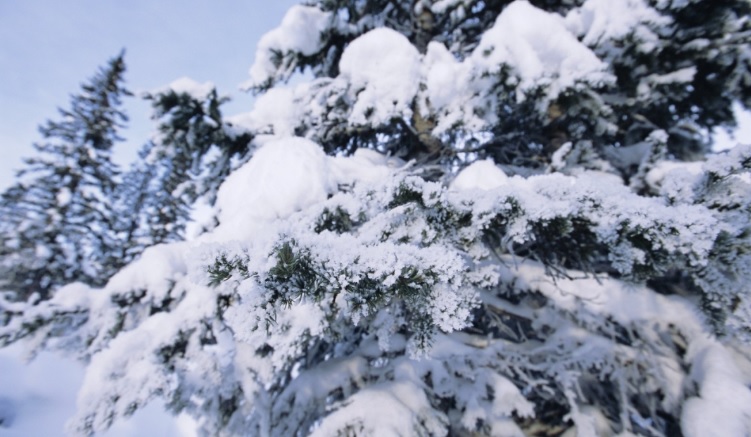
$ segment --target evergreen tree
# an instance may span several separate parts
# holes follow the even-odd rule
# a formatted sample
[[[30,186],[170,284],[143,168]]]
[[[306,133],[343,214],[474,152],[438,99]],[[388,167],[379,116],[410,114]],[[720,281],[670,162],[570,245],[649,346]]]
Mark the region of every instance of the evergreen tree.
[[[736,99],[748,107],[751,62],[748,51],[751,6],[744,0],[722,2],[692,1],[583,1],[567,0],[530,2],[536,12],[524,15],[520,22],[497,22],[500,13],[516,2],[475,0],[405,2],[389,0],[346,1],[324,0],[292,10],[279,30],[266,36],[260,43],[248,87],[264,93],[296,72],[310,69],[316,78],[310,91],[300,90],[294,131],[321,143],[327,150],[351,152],[358,147],[371,147],[403,157],[453,163],[489,156],[508,171],[526,174],[532,169],[542,171],[553,153],[564,143],[593,148],[597,155],[619,167],[624,178],[631,177],[639,163],[625,170],[620,163],[655,130],[666,130],[671,154],[680,159],[699,159],[708,149],[707,130],[717,125],[734,123],[730,104]],[[363,99],[364,81],[341,60],[347,45],[376,28],[389,27],[405,37],[423,59],[406,66],[416,57],[410,54],[402,60],[403,68],[420,68],[423,74],[400,95],[386,96],[396,105],[379,110]],[[319,37],[290,38],[291,28],[301,22],[318,31]],[[536,35],[536,27],[544,21],[557,36],[567,35],[554,44]],[[617,145],[620,153],[606,153],[608,145]],[[375,64],[388,54],[382,53],[372,58]],[[504,28],[517,37],[501,36]],[[548,49],[561,56],[545,56]],[[491,42],[490,29],[498,38]]]
[[[0,339],[5,344],[29,337],[35,346],[71,350],[90,364],[71,429],[83,435],[106,430],[115,418],[129,415],[158,395],[172,411],[193,414],[205,435],[668,436],[748,436],[751,432],[751,301],[747,284],[751,283],[751,144],[708,157],[705,130],[731,121],[730,102],[749,104],[748,2],[687,0],[477,1],[322,0],[291,8],[280,26],[261,39],[248,86],[260,93],[252,112],[232,118],[232,129],[254,139],[253,157],[241,166],[223,165],[215,205],[219,225],[191,243],[179,241],[150,248],[99,290],[73,283],[49,301],[27,307],[0,301],[5,313]],[[210,166],[207,151],[227,124],[188,105],[166,105],[163,114],[174,118],[148,155],[181,159],[172,174],[193,174],[164,191],[175,197],[213,192],[194,177]],[[290,87],[281,83],[309,68],[313,79]],[[177,93],[166,100],[193,102]]]
[[[191,213],[197,202],[212,205],[215,201],[217,188],[235,166],[247,160],[251,138],[246,132],[234,133],[232,125],[222,119],[221,106],[230,99],[219,95],[212,83],[200,84],[188,78],[181,78],[163,89],[148,93],[144,97],[152,102],[153,118],[157,123],[155,138],[143,147],[137,160],[126,174],[116,196],[119,221],[119,239],[124,246],[114,262],[121,266],[135,259],[145,248],[158,244],[174,242],[184,239],[187,226],[191,220]]]
[[[158,226],[162,219],[157,212],[159,203],[164,201],[168,194],[164,194],[158,183],[159,179],[156,165],[147,159],[154,146],[153,142],[149,142],[138,152],[138,159],[123,176],[123,180],[115,192],[116,228],[121,249],[112,253],[113,262],[121,267],[129,263],[142,253],[145,248],[155,244],[168,242],[163,228]],[[149,220],[158,221],[153,227]]]
[[[152,151],[147,160],[169,162],[170,170],[167,177],[161,184],[174,198],[182,198],[189,207],[200,197],[206,196],[209,203],[213,204],[218,187],[232,169],[232,159],[247,160],[251,137],[246,133],[238,133],[234,131],[231,124],[222,119],[221,106],[229,101],[228,97],[219,95],[212,83],[200,84],[186,77],[173,82],[168,88],[144,96],[152,102],[154,112],[153,119],[158,121],[157,133]]]
[[[128,119],[121,108],[121,98],[131,94],[123,85],[124,66],[124,52],[113,59],[86,83],[81,86],[81,93],[72,96],[70,109],[59,109],[60,121],[49,121],[39,129],[45,141],[34,145],[38,155],[25,160],[26,167],[18,173],[19,181],[5,192],[2,199],[3,233],[2,261],[5,279],[3,288],[17,292],[22,298],[36,292],[45,297],[59,286],[78,280],[91,285],[102,285],[114,271],[107,261],[111,251],[118,246],[113,233],[112,200],[118,174],[117,166],[111,161],[112,148],[121,138],[117,132]]]

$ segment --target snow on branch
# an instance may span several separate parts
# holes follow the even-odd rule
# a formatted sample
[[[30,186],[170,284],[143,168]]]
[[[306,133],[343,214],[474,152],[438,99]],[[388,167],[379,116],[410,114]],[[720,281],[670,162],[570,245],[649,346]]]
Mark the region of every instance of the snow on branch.
[[[501,178],[481,165],[470,167],[460,177],[465,182],[450,189],[387,167],[387,161],[321,157],[321,164],[306,167],[307,178],[339,176],[339,182],[324,188],[332,195],[302,200],[307,184],[279,186],[291,204],[271,214],[256,214],[267,207],[261,197],[244,197],[266,179],[231,177],[218,194],[224,206],[239,201],[248,219],[230,222],[239,239],[231,240],[226,222],[194,244],[180,243],[154,247],[112,279],[103,291],[65,287],[54,298],[11,317],[2,334],[36,323],[25,335],[37,335],[59,346],[84,345],[90,363],[73,427],[84,433],[105,430],[114,418],[128,415],[156,397],[163,397],[170,409],[201,416],[207,432],[327,435],[349,431],[381,435],[395,430],[441,434],[448,429],[485,429],[493,433],[523,434],[550,410],[568,418],[582,432],[612,427],[636,433],[666,428],[669,416],[697,431],[706,426],[680,406],[712,411],[723,406],[723,393],[749,397],[728,349],[710,336],[705,318],[689,299],[660,296],[642,282],[681,269],[700,278],[713,262],[718,216],[703,204],[669,206],[664,198],[635,196],[627,187],[608,184],[596,174]],[[270,171],[315,153],[316,144],[294,138],[266,144],[247,165],[256,172]],[[390,177],[351,180],[354,163]],[[379,421],[365,405],[388,405],[394,420]],[[734,407],[728,427],[739,427],[748,408]],[[76,308],[86,315],[75,324],[61,324]],[[735,165],[708,164],[714,173]]]

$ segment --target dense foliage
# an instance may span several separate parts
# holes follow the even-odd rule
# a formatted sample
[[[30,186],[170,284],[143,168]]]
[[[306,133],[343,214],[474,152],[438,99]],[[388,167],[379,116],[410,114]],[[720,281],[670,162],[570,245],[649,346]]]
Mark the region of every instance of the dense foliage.
[[[246,87],[259,95],[252,112],[224,118],[218,109],[223,101],[212,87],[183,79],[151,95],[158,131],[113,197],[119,215],[115,225],[117,263],[130,262],[107,281],[55,276],[61,287],[45,301],[1,299],[0,343],[26,341],[34,349],[63,349],[89,364],[72,430],[83,435],[99,432],[158,397],[173,411],[194,415],[205,435],[668,436],[745,436],[751,434],[751,144],[720,153],[711,152],[711,128],[733,124],[732,103],[751,106],[751,5],[745,0],[636,0],[478,1],[319,0],[291,8],[280,26],[261,39]],[[211,211],[192,235],[185,233],[198,205]],[[307,70],[309,80],[285,86],[287,79]],[[12,210],[13,188],[2,198]],[[4,261],[18,252],[5,245]]]

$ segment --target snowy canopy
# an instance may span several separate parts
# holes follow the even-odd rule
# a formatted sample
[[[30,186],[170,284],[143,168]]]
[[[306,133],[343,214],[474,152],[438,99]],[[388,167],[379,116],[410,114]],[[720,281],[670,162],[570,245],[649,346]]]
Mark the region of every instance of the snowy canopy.
[[[73,427],[85,432],[105,430],[111,419],[162,395],[177,410],[221,412],[223,403],[240,393],[251,401],[231,414],[231,425],[205,421],[208,430],[217,427],[275,433],[312,425],[313,434],[328,435],[358,422],[364,432],[381,434],[389,429],[414,430],[413,417],[421,417],[420,427],[441,434],[446,417],[430,408],[433,396],[453,396],[462,408],[465,427],[482,417],[495,431],[522,432],[510,415],[533,416],[532,405],[500,369],[511,368],[530,379],[536,356],[559,350],[561,364],[548,370],[567,398],[572,419],[580,431],[596,425],[578,399],[576,375],[596,369],[599,378],[612,378],[624,385],[621,390],[662,390],[664,408],[672,411],[685,402],[682,424],[685,436],[741,435],[751,402],[727,404],[726,399],[751,398],[732,351],[707,335],[706,324],[688,300],[660,296],[645,287],[569,269],[563,276],[549,277],[544,263],[504,256],[498,264],[482,241],[501,222],[508,247],[535,247],[554,223],[581,226],[613,267],[626,279],[678,263],[700,273],[713,262],[711,250],[718,231],[715,215],[700,205],[669,206],[660,198],[642,198],[594,173],[574,178],[557,174],[528,178],[508,177],[486,160],[461,172],[450,190],[412,176],[370,151],[350,158],[329,158],[312,142],[297,138],[268,142],[220,187],[218,199],[220,226],[193,242],[156,246],[112,278],[104,290],[94,292],[81,284],[66,287],[22,319],[15,319],[0,331],[2,336],[24,333],[23,320],[38,319],[58,328],[34,332],[38,342],[55,341],[60,346],[81,345],[80,353],[91,359],[79,399],[79,413]],[[484,305],[499,306],[524,323],[547,326],[551,333],[539,346],[528,350],[505,337],[470,340],[463,331],[470,325],[472,310]],[[646,337],[677,330],[688,351],[682,358],[665,349],[641,357],[634,347],[614,346],[597,332],[626,328]],[[348,353],[332,348],[331,357],[314,364],[310,341],[346,334],[354,326],[372,326],[374,331]],[[270,423],[261,414],[268,388],[287,370],[294,376],[279,396],[290,406],[274,412]],[[511,295],[541,294],[549,301],[542,307],[504,303],[493,290],[505,283]],[[388,406],[395,396],[404,403],[394,406],[393,421],[377,421],[362,405]],[[644,381],[613,366],[626,359],[654,368]],[[475,372],[490,365],[492,355],[502,366],[487,373],[451,373],[464,359],[479,360]],[[708,164],[705,171],[726,175],[739,170],[734,157]],[[477,400],[474,384],[495,386],[496,400]],[[726,425],[718,429],[693,413],[700,409],[706,418],[721,413]],[[311,410],[331,411],[319,425],[313,426]],[[420,361],[387,358],[403,348]],[[347,403],[330,400],[331,390],[340,390]],[[484,341],[479,356],[475,352],[469,341]],[[675,373],[682,364],[692,366],[692,374]],[[75,327],[70,336],[55,340],[62,330]],[[698,385],[698,394],[686,389],[688,380]],[[566,250],[562,239],[548,250]],[[423,378],[433,378],[432,388],[422,385]],[[342,183],[355,189],[341,192]],[[309,279],[303,272],[318,272]]]
[[[582,83],[592,86],[601,86],[612,82],[613,78],[602,61],[568,28],[563,17],[538,9],[526,1],[516,1],[504,9],[491,28],[486,32],[470,56],[460,62],[442,43],[430,42],[426,55],[421,55],[408,39],[399,33],[387,28],[378,28],[360,35],[345,48],[339,63],[339,76],[333,79],[321,79],[289,89],[272,89],[259,100],[254,111],[235,121],[252,131],[279,134],[290,133],[303,122],[314,125],[322,123],[336,99],[347,98],[353,101],[343,118],[351,125],[383,125],[393,118],[411,119],[416,101],[424,115],[430,114],[438,120],[434,132],[439,135],[459,123],[476,130],[485,129],[496,122],[495,96],[486,93],[497,86],[517,89],[517,99],[523,100],[526,92],[545,88],[548,99],[553,100],[561,93]],[[301,28],[311,30],[304,40],[314,41],[325,19],[314,13],[298,14],[296,9],[287,15],[307,20]],[[267,35],[259,46],[259,50],[269,51],[264,42],[284,33],[286,18],[281,27]],[[250,71],[259,71],[267,58],[261,56]],[[273,48],[283,54],[288,42],[280,43]],[[255,83],[262,81],[252,74]],[[311,54],[301,49],[300,54]]]
[[[156,132],[121,179],[108,157],[118,126],[122,56],[111,63],[113,99],[93,104],[90,86],[43,132],[54,140],[37,147],[42,157],[30,161],[30,175],[0,197],[0,211],[12,219],[0,225],[0,317],[0,346],[23,341],[31,352],[62,350],[87,364],[70,431],[81,436],[104,432],[116,421],[161,400],[170,412],[194,417],[203,435],[316,436],[367,435],[634,436],[749,437],[751,422],[751,144],[712,153],[709,131],[733,123],[733,105],[751,107],[751,4],[747,0],[709,1],[586,0],[582,1],[382,0],[319,0],[291,8],[280,25],[260,40],[246,88],[259,95],[249,112],[226,117],[215,86],[183,78],[146,96],[152,103]],[[9,410],[0,398],[0,427]]]

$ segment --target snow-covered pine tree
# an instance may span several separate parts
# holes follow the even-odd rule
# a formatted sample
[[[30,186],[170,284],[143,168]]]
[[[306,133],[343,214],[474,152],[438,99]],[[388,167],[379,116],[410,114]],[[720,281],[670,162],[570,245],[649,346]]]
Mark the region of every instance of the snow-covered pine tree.
[[[350,151],[365,145],[406,158],[460,162],[477,157],[491,157],[508,171],[526,174],[532,169],[543,170],[553,152],[568,141],[577,149],[592,148],[629,177],[643,156],[643,141],[656,129],[667,131],[671,154],[689,160],[708,152],[707,129],[720,124],[732,124],[731,102],[738,99],[748,105],[750,60],[748,50],[751,6],[744,0],[715,3],[703,1],[598,1],[552,0],[524,3],[511,1],[459,0],[405,2],[389,0],[331,0],[293,9],[277,31],[269,34],[260,42],[248,87],[265,93],[269,102],[287,101],[295,117],[278,116],[268,122],[275,132],[295,132],[321,143],[327,151]],[[308,68],[318,80],[290,89],[265,91],[293,74]],[[375,46],[367,58],[344,57],[344,48],[357,39],[359,46]],[[301,23],[320,34],[320,38],[290,37]],[[511,11],[522,8],[529,11],[518,21]],[[398,65],[402,74],[382,74]],[[553,29],[540,36],[540,27]],[[388,50],[400,47],[399,57]],[[394,41],[390,44],[380,44],[386,37]],[[618,144],[618,152],[606,148]],[[561,37],[549,42],[547,35]]]
[[[160,181],[157,165],[148,158],[154,147],[154,142],[147,142],[138,153],[138,158],[124,174],[115,192],[115,207],[116,227],[120,249],[112,254],[115,262],[121,267],[129,263],[142,253],[145,248],[153,245],[178,240],[178,236],[174,235],[172,240],[166,240],[170,234],[160,225],[163,217],[159,213],[162,203],[169,211],[169,206],[178,201],[163,191]],[[188,212],[187,209],[178,219],[187,220]],[[175,224],[180,222],[173,217]]]
[[[59,286],[78,281],[101,287],[114,272],[107,260],[117,245],[113,231],[112,200],[118,174],[117,166],[111,161],[112,147],[121,140],[118,131],[128,119],[121,107],[121,98],[131,94],[123,85],[125,66],[123,52],[110,60],[87,82],[81,85],[81,93],[72,95],[69,109],[59,109],[61,120],[48,122],[39,128],[44,140],[34,145],[37,155],[25,160],[26,167],[18,173],[18,182],[2,194],[2,249],[3,289],[15,291],[22,299],[36,292],[45,297]]]
[[[154,110],[153,118],[158,122],[154,143],[144,161],[155,168],[154,198],[151,202],[153,210],[146,213],[154,243],[177,241],[183,238],[191,210],[199,200],[206,205],[213,205],[218,187],[237,163],[247,161],[251,137],[245,132],[237,132],[222,118],[221,107],[230,98],[218,94],[213,84],[209,83],[200,84],[188,78],[183,78],[175,81],[165,88],[146,95],[147,99],[151,100]]]
[[[232,125],[255,138],[253,159],[231,172],[216,193],[217,227],[193,241],[155,246],[112,278],[102,290],[76,284],[61,289],[52,300],[30,307],[2,302],[6,317],[0,335],[5,344],[29,337],[35,346],[68,350],[90,363],[72,428],[82,434],[100,431],[159,396],[172,411],[193,414],[206,435],[647,436],[747,436],[751,431],[751,364],[750,237],[751,145],[707,157],[708,128],[731,121],[730,102],[749,104],[748,2],[687,0],[481,1],[320,1],[292,8],[279,27],[260,40],[248,87],[261,93],[252,112],[231,118]],[[310,69],[313,79],[295,86],[281,85],[291,74]]]
[[[155,135],[139,152],[139,157],[125,175],[116,195],[119,221],[119,236],[122,246],[117,261],[121,267],[136,258],[145,248],[158,244],[180,241],[186,237],[186,231],[192,219],[197,234],[214,226],[211,216],[203,217],[200,224],[191,214],[195,207],[207,209],[215,202],[217,189],[232,169],[248,159],[251,138],[249,134],[236,131],[231,124],[222,119],[221,105],[229,101],[228,97],[219,96],[213,84],[209,83],[200,84],[188,78],[182,78],[161,89],[148,93],[144,97],[152,102],[153,118],[157,123]]]
[[[187,78],[182,78],[175,81],[165,88],[145,95],[151,101],[154,111],[153,119],[157,120],[158,124],[153,148],[147,160],[168,162],[172,167],[166,180],[162,184],[173,197],[183,197],[187,205],[191,206],[199,197],[205,196],[208,203],[213,205],[218,187],[233,168],[233,159],[246,162],[252,137],[248,133],[239,131],[222,118],[221,106],[229,101],[228,97],[219,95],[214,85],[209,82],[201,84]]]

